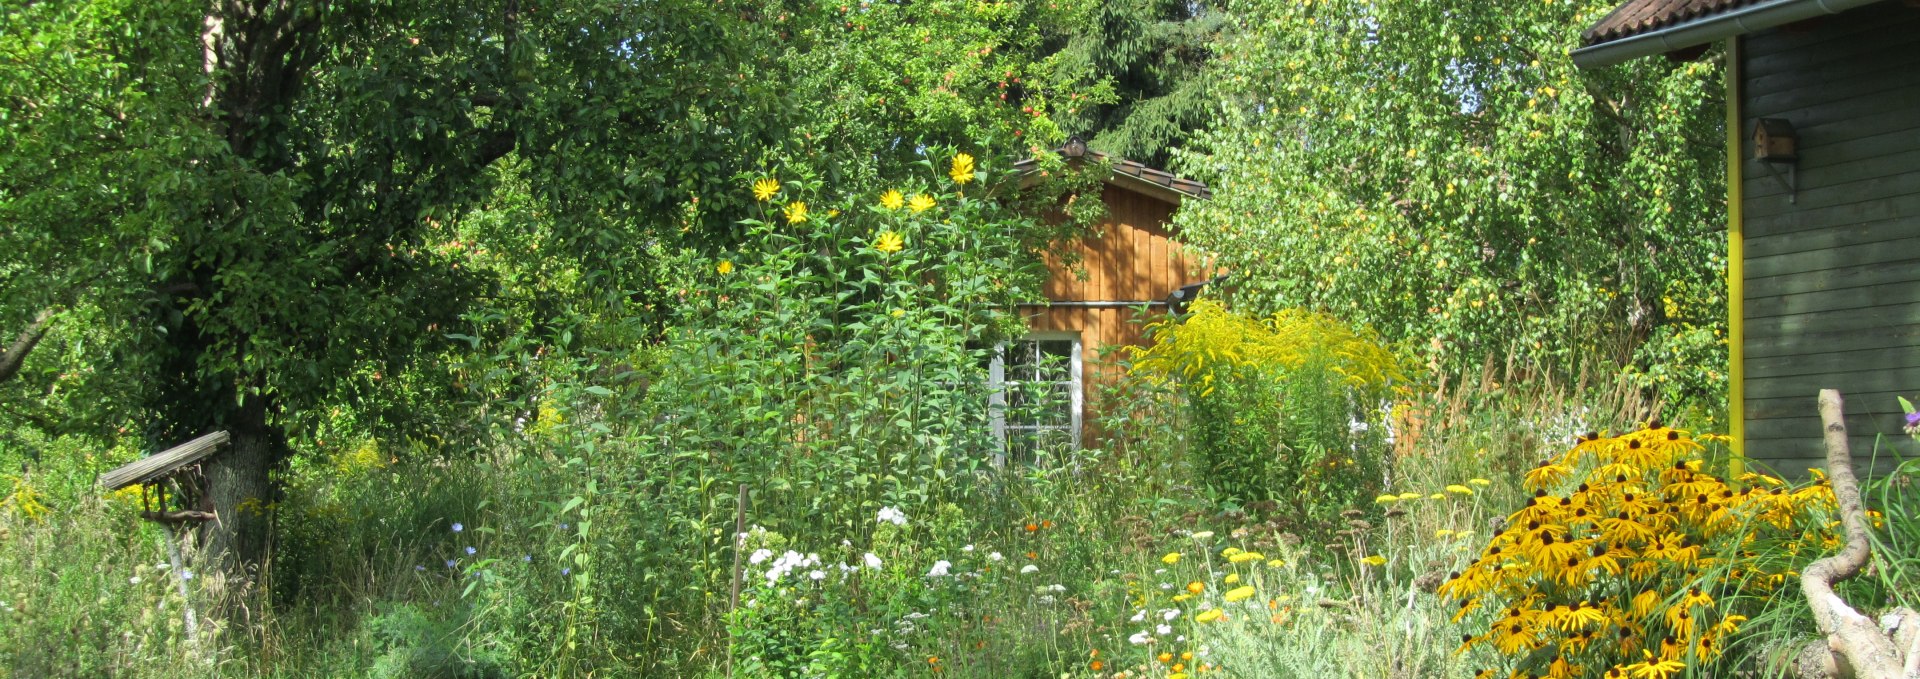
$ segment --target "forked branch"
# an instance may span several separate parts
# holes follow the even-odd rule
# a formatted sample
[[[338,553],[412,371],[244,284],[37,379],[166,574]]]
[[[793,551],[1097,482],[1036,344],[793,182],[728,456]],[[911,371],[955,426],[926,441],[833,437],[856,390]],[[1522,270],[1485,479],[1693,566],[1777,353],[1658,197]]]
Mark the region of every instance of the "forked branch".
[[[1824,389],[1819,394],[1818,406],[1824,429],[1828,474],[1837,502],[1845,535],[1845,546],[1838,554],[1816,561],[1802,572],[1801,583],[1817,626],[1841,672],[1862,679],[1919,679],[1909,665],[1905,668],[1903,655],[1872,619],[1858,612],[1834,592],[1833,585],[1858,575],[1871,559],[1867,520],[1859,484],[1854,474],[1843,416],[1843,400],[1838,390]]]

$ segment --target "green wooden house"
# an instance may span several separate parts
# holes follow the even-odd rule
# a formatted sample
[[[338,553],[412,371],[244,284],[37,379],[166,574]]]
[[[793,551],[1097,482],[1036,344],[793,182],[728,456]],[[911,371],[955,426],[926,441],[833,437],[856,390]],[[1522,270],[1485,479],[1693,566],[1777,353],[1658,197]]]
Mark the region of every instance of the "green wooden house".
[[[1913,0],[1629,0],[1586,30],[1573,58],[1582,68],[1597,69],[1639,58],[1695,58],[1709,45],[1722,44],[1727,61],[1731,414],[1735,451],[1749,460],[1792,474],[1823,464],[1822,429],[1815,407],[1816,391],[1826,387],[1843,392],[1852,448],[1862,470],[1878,449],[1876,472],[1891,468],[1891,450],[1912,459],[1917,453],[1895,396],[1920,394],[1920,3]]]

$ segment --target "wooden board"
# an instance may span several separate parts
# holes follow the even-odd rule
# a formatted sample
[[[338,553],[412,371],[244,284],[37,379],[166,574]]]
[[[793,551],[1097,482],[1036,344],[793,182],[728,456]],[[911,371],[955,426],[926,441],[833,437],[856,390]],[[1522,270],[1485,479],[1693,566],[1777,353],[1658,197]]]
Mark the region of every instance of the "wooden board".
[[[217,431],[199,437],[170,449],[139,459],[100,475],[99,484],[109,491],[151,482],[169,475],[213,455],[223,446],[229,442],[229,434],[225,431]]]

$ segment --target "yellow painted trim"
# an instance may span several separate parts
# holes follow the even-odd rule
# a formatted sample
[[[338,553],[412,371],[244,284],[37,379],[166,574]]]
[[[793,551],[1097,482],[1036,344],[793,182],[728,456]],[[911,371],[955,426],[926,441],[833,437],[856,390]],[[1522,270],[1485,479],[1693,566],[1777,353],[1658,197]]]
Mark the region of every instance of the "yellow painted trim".
[[[1744,409],[1744,239],[1742,219],[1742,162],[1743,130],[1741,107],[1741,81],[1740,36],[1727,38],[1725,54],[1727,65],[1725,70],[1726,102],[1728,233],[1727,263],[1728,277],[1728,305],[1729,389],[1727,410],[1729,421],[1730,471],[1736,478],[1744,473],[1746,459]]]

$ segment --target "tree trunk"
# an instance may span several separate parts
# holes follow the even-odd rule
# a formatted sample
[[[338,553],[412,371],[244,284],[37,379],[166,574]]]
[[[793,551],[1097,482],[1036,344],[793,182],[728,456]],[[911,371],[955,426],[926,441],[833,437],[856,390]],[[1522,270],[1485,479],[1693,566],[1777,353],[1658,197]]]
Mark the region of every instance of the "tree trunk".
[[[44,336],[56,312],[56,308],[48,308],[40,311],[26,329],[15,339],[13,343],[0,352],[0,383],[4,383],[16,376],[24,363],[25,358]]]
[[[279,458],[279,437],[261,422],[235,423],[229,430],[232,437],[229,450],[212,458],[206,468],[208,491],[214,504],[217,520],[206,524],[205,545],[212,564],[230,574],[250,580],[255,577],[268,554],[271,540],[271,509],[276,499],[270,473]]]

